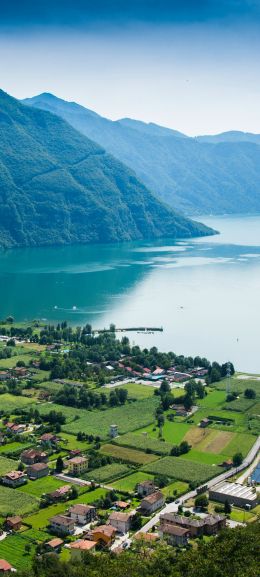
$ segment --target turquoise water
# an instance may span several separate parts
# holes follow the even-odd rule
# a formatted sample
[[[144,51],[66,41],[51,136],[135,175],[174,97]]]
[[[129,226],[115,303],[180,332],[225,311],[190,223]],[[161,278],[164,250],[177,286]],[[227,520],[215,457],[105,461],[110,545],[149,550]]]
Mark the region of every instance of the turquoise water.
[[[118,326],[163,326],[165,332],[153,335],[129,334],[131,340],[143,346],[157,346],[162,350],[171,350],[188,355],[202,355],[222,362],[231,359],[238,369],[260,373],[259,335],[260,319],[260,217],[237,217],[209,217],[200,219],[221,232],[218,236],[179,242],[166,241],[95,246],[82,246],[11,250],[0,253],[0,318],[11,314],[18,320],[41,318],[55,321],[66,319],[77,326],[90,321],[94,327],[104,327],[113,322]]]

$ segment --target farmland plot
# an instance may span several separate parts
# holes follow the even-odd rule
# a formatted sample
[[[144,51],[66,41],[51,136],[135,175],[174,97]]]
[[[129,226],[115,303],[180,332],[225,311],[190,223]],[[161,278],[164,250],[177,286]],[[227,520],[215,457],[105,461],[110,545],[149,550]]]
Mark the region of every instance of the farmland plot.
[[[107,455],[109,455],[115,458],[120,459],[127,462],[139,465],[147,464],[156,460],[159,457],[152,454],[148,454],[144,452],[139,450],[135,450],[127,447],[118,446],[113,444],[107,444],[102,446],[101,452]]]
[[[127,435],[120,436],[115,439],[115,443],[118,445],[122,445],[127,447],[131,447],[142,450],[147,450],[151,451],[156,454],[161,455],[169,455],[172,448],[172,445],[169,443],[161,441],[144,434],[140,435],[131,433],[125,434]]]
[[[185,460],[178,457],[166,457],[146,466],[141,470],[154,474],[163,474],[172,478],[175,478],[179,480],[189,482],[193,481],[198,483],[202,483],[221,473],[221,469],[217,466],[213,466],[196,462]]]
[[[24,493],[17,489],[13,489],[2,486],[0,492],[0,515],[4,516],[11,515],[25,515],[31,513],[39,508],[39,500],[33,496],[28,494]]]

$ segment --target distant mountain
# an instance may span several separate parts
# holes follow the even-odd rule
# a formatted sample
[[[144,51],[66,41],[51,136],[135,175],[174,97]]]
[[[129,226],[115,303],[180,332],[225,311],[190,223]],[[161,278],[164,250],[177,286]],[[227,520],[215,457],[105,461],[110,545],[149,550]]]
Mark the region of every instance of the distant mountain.
[[[195,137],[201,142],[207,142],[211,143],[228,142],[232,143],[245,142],[249,142],[257,144],[260,144],[260,134],[257,134],[239,131],[230,131],[214,135],[206,135]]]
[[[260,147],[258,143],[259,136],[236,132],[210,137],[191,138],[170,129],[129,119],[114,121],[108,120],[77,104],[61,100],[50,94],[42,94],[23,102],[36,107],[48,110],[61,116],[75,128],[104,147],[108,151],[134,170],[139,178],[158,196],[179,210],[191,215],[245,212],[252,213],[260,211]]]
[[[180,238],[213,233],[207,227],[191,221],[180,215],[156,199],[138,179],[134,173],[99,146],[78,132],[61,118],[42,110],[26,106],[0,90],[0,247],[28,246],[98,242],[111,242],[166,237]]]

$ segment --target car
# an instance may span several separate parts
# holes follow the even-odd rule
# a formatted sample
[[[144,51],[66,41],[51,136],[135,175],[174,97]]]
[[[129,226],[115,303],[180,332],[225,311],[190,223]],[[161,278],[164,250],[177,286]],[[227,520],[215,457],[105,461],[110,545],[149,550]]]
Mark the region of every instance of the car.
[[[175,504],[177,504],[181,503],[180,499],[176,499],[178,500],[175,500]]]

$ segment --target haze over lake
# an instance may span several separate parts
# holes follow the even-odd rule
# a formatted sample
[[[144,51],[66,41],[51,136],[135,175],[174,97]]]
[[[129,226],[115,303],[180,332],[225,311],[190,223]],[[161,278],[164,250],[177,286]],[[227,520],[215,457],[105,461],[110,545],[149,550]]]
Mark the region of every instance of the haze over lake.
[[[165,241],[92,246],[67,246],[56,248],[19,249],[0,252],[0,276],[1,318],[11,314],[18,320],[42,318],[52,321],[66,320],[78,326],[90,321],[94,328],[107,327],[113,321],[118,327],[141,326],[163,326],[165,332],[148,335],[128,333],[131,341],[146,347],[156,346],[160,349],[194,356],[198,354],[220,362],[232,360],[238,370],[260,373],[259,336],[260,318],[260,216],[249,217],[229,216],[200,218],[205,223],[221,232],[218,236],[178,242]]]

